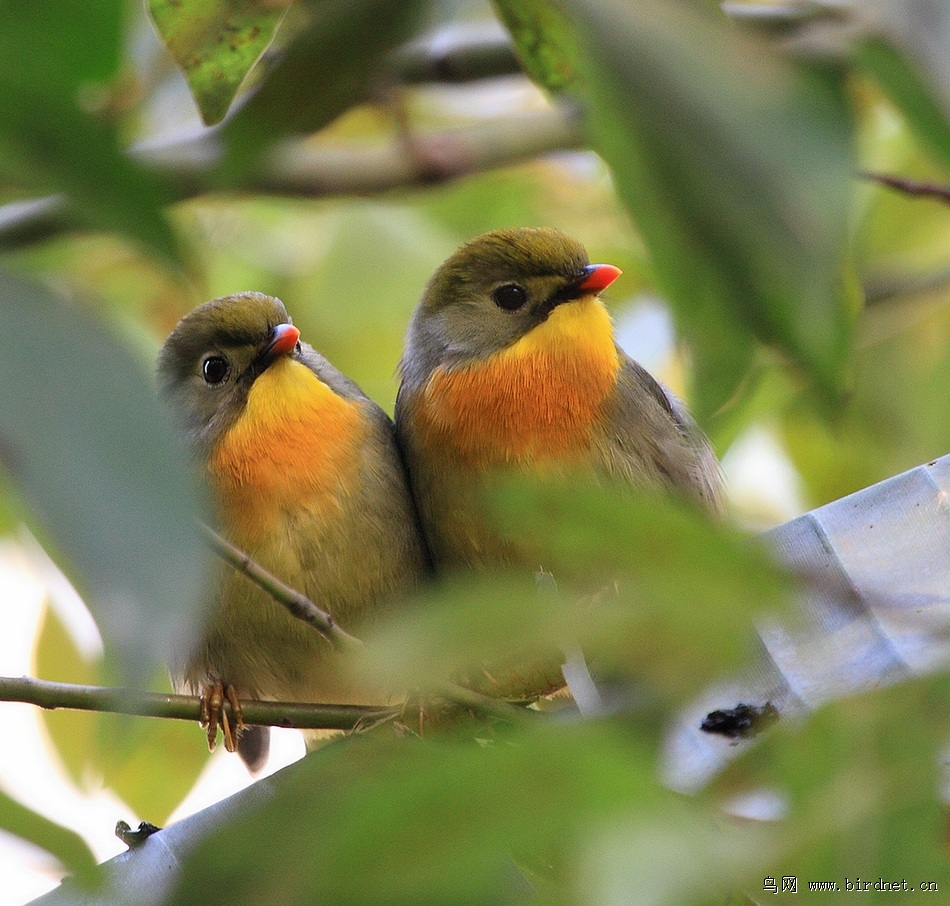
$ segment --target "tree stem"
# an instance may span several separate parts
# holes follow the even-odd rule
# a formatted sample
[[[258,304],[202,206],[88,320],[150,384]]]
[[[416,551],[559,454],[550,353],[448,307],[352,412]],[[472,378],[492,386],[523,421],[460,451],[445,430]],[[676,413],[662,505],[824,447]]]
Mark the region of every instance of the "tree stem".
[[[399,189],[413,189],[523,162],[549,152],[577,149],[584,144],[583,131],[576,111],[566,105],[538,111],[501,117],[451,129],[414,133],[409,138],[413,153],[406,154],[406,136],[375,144],[329,145],[299,139],[278,144],[266,158],[260,170],[227,188],[231,192],[314,198],[373,195]],[[172,202],[180,202],[220,190],[217,174],[223,151],[214,131],[208,130],[194,138],[132,148],[129,155],[157,173],[170,185]],[[0,207],[0,251],[16,248],[24,244],[52,238],[76,228],[77,222],[71,215],[68,200],[60,195],[13,202]]]
[[[0,701],[27,703],[51,710],[60,708],[162,718],[198,721],[200,710],[199,697],[120,688],[78,685],[41,680],[29,677],[0,677]],[[387,717],[397,713],[397,709],[381,706],[338,705],[242,700],[241,704],[246,724],[313,729],[351,730],[362,723]]]

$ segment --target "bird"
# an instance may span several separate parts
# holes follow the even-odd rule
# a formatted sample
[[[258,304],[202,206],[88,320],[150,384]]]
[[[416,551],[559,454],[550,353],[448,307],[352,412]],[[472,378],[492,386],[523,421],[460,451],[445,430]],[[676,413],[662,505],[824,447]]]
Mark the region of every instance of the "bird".
[[[281,300],[261,293],[245,292],[208,301],[184,316],[164,342],[157,360],[157,383],[208,486],[219,532],[254,562],[312,600],[346,630],[385,614],[428,571],[428,560],[391,419],[354,384],[304,341]],[[169,666],[174,690],[199,695],[212,749],[220,721],[227,749],[237,750],[252,772],[262,767],[269,751],[269,729],[242,725],[240,698],[367,704],[328,642],[241,574],[222,563],[211,586],[207,626],[188,651],[179,653]],[[229,700],[238,726],[232,732],[222,703]]]
[[[486,571],[519,562],[519,539],[501,538],[480,510],[482,494],[497,474],[584,476],[627,489],[665,488],[718,515],[723,509],[720,467],[709,442],[680,401],[617,345],[610,316],[599,296],[622,272],[610,264],[592,264],[582,243],[551,228],[513,228],[489,232],[462,245],[433,273],[410,320],[399,370],[401,378],[395,409],[397,436],[406,461],[410,483],[433,562],[439,570],[470,569]]]

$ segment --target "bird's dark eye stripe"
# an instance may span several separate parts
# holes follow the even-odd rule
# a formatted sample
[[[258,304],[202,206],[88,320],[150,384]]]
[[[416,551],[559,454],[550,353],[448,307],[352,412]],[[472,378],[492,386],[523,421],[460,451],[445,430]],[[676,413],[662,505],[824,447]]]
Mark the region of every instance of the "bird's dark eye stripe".
[[[505,310],[512,311],[519,309],[524,306],[527,301],[527,292],[523,287],[515,283],[508,283],[500,286],[495,289],[492,294],[492,299],[497,306]]]

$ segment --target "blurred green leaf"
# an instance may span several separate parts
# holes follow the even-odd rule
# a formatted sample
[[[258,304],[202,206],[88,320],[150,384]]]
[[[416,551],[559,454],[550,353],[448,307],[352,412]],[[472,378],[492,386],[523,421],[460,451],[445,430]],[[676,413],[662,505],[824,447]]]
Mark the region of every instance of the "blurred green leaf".
[[[68,217],[73,224],[108,232],[115,232],[134,240],[171,262],[178,263],[182,256],[175,237],[162,209],[171,196],[156,176],[127,157],[121,148],[116,128],[78,109],[73,98],[43,94],[30,87],[17,87],[0,74],[0,178],[15,183],[25,191],[38,194],[64,193],[69,201]]]
[[[699,812],[685,801],[671,800],[667,807],[652,814],[630,813],[583,842],[580,878],[576,885],[577,897],[570,902],[618,906],[633,902],[640,906],[735,906],[761,902],[743,898],[739,892],[745,879],[756,876],[761,890],[762,867],[774,850],[774,830],[765,823],[726,822],[715,810],[709,810],[704,821]]]
[[[858,335],[860,341],[854,353],[854,389],[847,408],[829,425],[806,397],[800,398],[781,414],[784,444],[816,504],[833,500],[950,451],[950,422],[946,419],[950,365],[950,309],[947,288],[935,293],[909,294],[878,303],[865,311]]]
[[[3,8],[4,51],[3,81],[9,85],[30,89],[46,95],[57,95],[76,100],[75,92],[82,87],[92,87],[91,83],[111,79],[119,63],[127,4],[122,0],[98,0],[93,4],[78,0],[58,0],[54,3],[4,3]]]
[[[561,644],[575,640],[593,662],[623,676],[634,676],[675,697],[691,694],[701,684],[739,664],[750,653],[753,615],[781,609],[787,584],[764,552],[745,542],[731,529],[718,525],[688,504],[644,492],[626,495],[614,488],[586,487],[575,480],[570,483],[505,483],[491,502],[500,529],[511,538],[531,538],[533,560],[555,577],[560,587],[559,602],[544,601],[542,621],[551,622]]]
[[[104,0],[91,5],[71,0],[53,4],[7,4],[4,9],[5,60],[0,77],[0,178],[31,194],[64,193],[71,202],[69,214],[73,223],[126,235],[172,262],[179,262],[179,248],[161,209],[169,197],[158,179],[124,156],[116,126],[90,112],[104,97],[108,82],[114,76],[120,59],[126,6],[119,0]]]
[[[828,391],[841,388],[851,317],[846,301],[843,270],[852,168],[850,122],[839,75],[781,59],[767,42],[742,33],[701,6],[668,0],[648,0],[635,4],[573,0],[570,4],[585,44],[583,77],[595,143],[613,169],[618,190],[635,217],[652,255],[658,284],[673,305],[679,326],[694,343],[696,356],[695,403],[701,418],[706,418],[729,398],[751,361],[753,335],[787,353]]]
[[[99,662],[83,657],[72,638],[55,611],[47,605],[35,646],[34,669],[37,676],[48,680],[88,685],[100,684],[103,678]],[[73,783],[79,787],[101,771],[89,771],[90,766],[95,763],[95,723],[99,715],[66,709],[44,710],[41,714],[52,742]]]
[[[501,530],[519,541],[524,560],[553,574],[558,593],[538,592],[532,573],[456,578],[421,595],[416,608],[382,624],[367,640],[366,669],[382,671],[397,688],[474,674],[485,665],[493,676],[504,671],[507,681],[501,690],[510,696],[531,691],[529,681],[558,680],[564,650],[580,647],[597,671],[648,683],[655,692],[680,700],[714,677],[734,667],[751,651],[751,615],[780,607],[785,584],[764,554],[687,507],[649,495],[628,500],[608,490],[571,486],[505,484],[493,503]]]
[[[311,22],[290,45],[260,85],[237,110],[224,127],[224,135],[232,152],[232,162],[253,163],[268,145],[284,136],[317,131],[354,105],[368,99],[382,58],[391,49],[408,38],[428,4],[428,0],[324,0],[310,3]]]
[[[190,468],[167,413],[158,403],[145,369],[94,317],[64,303],[37,283],[0,273],[0,461],[24,500],[29,516],[84,596],[126,680],[140,682],[153,676],[160,658],[189,640],[203,618],[204,551],[194,524],[201,500],[190,480]]]
[[[413,608],[362,633],[367,646],[355,669],[370,675],[385,688],[429,688],[446,680],[460,681],[498,697],[528,700],[546,694],[564,684],[559,668],[565,657],[559,645],[575,643],[575,633],[565,636],[557,613],[552,613],[548,601],[538,594],[533,575],[494,575],[490,577],[458,576],[416,594]]]
[[[950,165],[950,72],[946,50],[950,35],[950,8],[944,3],[930,3],[917,0],[875,0],[869,4],[856,6],[854,13],[858,20],[861,34],[854,51],[854,65],[877,80],[901,111],[914,131],[945,166]]]
[[[0,828],[22,838],[51,853],[68,869],[83,878],[95,867],[96,861],[85,841],[76,833],[33,811],[12,798],[0,790]]]
[[[140,815],[159,825],[163,824],[194,783],[209,758],[205,738],[196,725],[181,721],[139,718],[113,714],[56,709],[41,712],[51,740],[75,784],[84,790],[92,782],[97,789],[103,783]],[[101,663],[84,659],[66,629],[53,610],[48,608],[36,643],[35,664],[36,675],[44,679],[69,683],[96,685],[103,683]],[[173,772],[166,768],[174,763]]]
[[[501,744],[448,743],[435,737],[424,741],[396,738],[390,733],[359,736],[327,747],[275,777],[273,796],[260,809],[240,812],[235,820],[200,842],[188,856],[172,904],[209,899],[225,885],[234,904],[272,902],[390,902],[495,903],[520,902],[541,891],[543,902],[585,902],[590,894],[577,887],[577,865],[586,856],[594,856],[589,841],[606,836],[622,820],[640,830],[640,839],[623,853],[638,880],[642,874],[661,882],[650,827],[675,827],[686,866],[709,841],[709,815],[702,806],[672,794],[655,781],[650,726],[636,733],[617,725],[538,726]],[[665,871],[666,896],[641,900],[650,903],[684,903],[674,895],[708,889],[721,878],[669,871]],[[748,859],[754,848],[737,851]]]
[[[103,783],[125,802],[138,815],[161,827],[192,788],[210,758],[206,735],[196,722],[142,718],[116,714],[100,714],[94,722],[95,744],[93,768]]]
[[[184,73],[205,123],[214,125],[224,117],[242,82],[270,43],[279,24],[292,0],[149,0],[149,10],[169,51]]]
[[[877,80],[903,114],[916,133],[942,162],[944,166],[950,165],[950,124],[945,110],[923,80],[920,71],[893,46],[880,39],[871,38],[861,43],[855,54],[855,62],[859,68]]]
[[[919,898],[921,881],[937,882],[941,891],[950,887],[950,864],[946,857],[946,806],[943,799],[945,748],[950,725],[945,706],[950,689],[947,675],[903,682],[894,687],[836,701],[802,721],[782,722],[728,770],[717,784],[734,796],[736,783],[748,789],[766,788],[788,799],[788,815],[782,820],[781,847],[767,873],[776,876],[797,874],[800,885],[806,880],[836,880],[844,890],[844,879],[906,881],[917,889],[901,897],[888,891],[881,895],[900,903],[913,903]]]
[[[5,536],[13,533],[20,523],[17,518],[15,505],[11,501],[12,492],[6,477],[0,468],[0,536]],[[0,453],[0,458],[2,458],[2,453]]]
[[[558,91],[569,87],[577,78],[577,39],[570,20],[560,3],[552,0],[493,0],[493,5],[512,37],[521,63],[526,72],[534,81],[551,91]]]

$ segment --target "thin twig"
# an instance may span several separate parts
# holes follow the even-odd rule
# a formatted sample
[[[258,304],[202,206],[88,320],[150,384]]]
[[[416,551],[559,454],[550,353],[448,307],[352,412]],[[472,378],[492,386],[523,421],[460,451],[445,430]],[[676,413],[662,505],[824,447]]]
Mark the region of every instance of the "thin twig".
[[[908,177],[897,176],[869,171],[862,171],[860,175],[865,179],[895,190],[909,196],[929,198],[950,205],[950,185],[925,181],[916,180]]]
[[[204,523],[201,527],[216,553],[287,608],[292,615],[312,626],[338,647],[362,648],[363,644],[360,640],[344,632],[328,613],[321,610],[301,593],[286,585]],[[446,681],[433,685],[433,692],[448,701],[509,722],[524,719],[525,709],[494,698],[458,684]],[[245,722],[251,722],[245,714]]]
[[[517,163],[554,151],[576,149],[582,145],[585,136],[575,107],[560,105],[540,110],[499,116],[463,126],[433,131],[412,131],[411,138],[417,155],[406,155],[403,135],[369,145],[365,142],[340,143],[288,140],[277,144],[267,156],[261,167],[238,183],[225,186],[230,191],[277,194],[314,198],[373,195],[397,189],[417,188]],[[193,138],[134,148],[129,154],[172,182],[179,199],[222,189],[215,176],[224,152],[215,132],[204,132]],[[422,168],[416,164],[420,157],[427,162]]]
[[[200,698],[194,696],[112,687],[91,686],[48,681],[30,677],[0,677],[0,702],[15,702],[33,705],[48,710],[64,709],[179,720],[199,721],[201,708]],[[352,730],[398,714],[400,708],[387,705],[359,705],[252,700],[242,699],[241,706],[245,724],[302,729]],[[511,703],[494,699],[453,683],[445,682],[434,689],[439,697],[483,714],[509,722],[523,721],[532,713]]]
[[[484,715],[497,718],[509,722],[522,722],[538,712],[530,712],[524,707],[485,695],[469,688],[452,682],[444,681],[433,685],[432,689],[435,694],[453,703],[478,712]]]
[[[215,552],[228,563],[256,584],[287,609],[291,615],[310,625],[323,635],[334,647],[351,650],[363,647],[363,643],[355,637],[345,632],[328,612],[322,610],[303,594],[287,585],[205,524],[201,522],[201,527]]]
[[[198,697],[119,688],[78,685],[41,680],[29,677],[0,677],[0,701],[27,703],[50,710],[61,708],[183,720],[199,721],[200,701]],[[367,706],[241,700],[245,723],[255,725],[315,729],[350,730],[366,722],[392,715],[396,710],[386,706]]]

